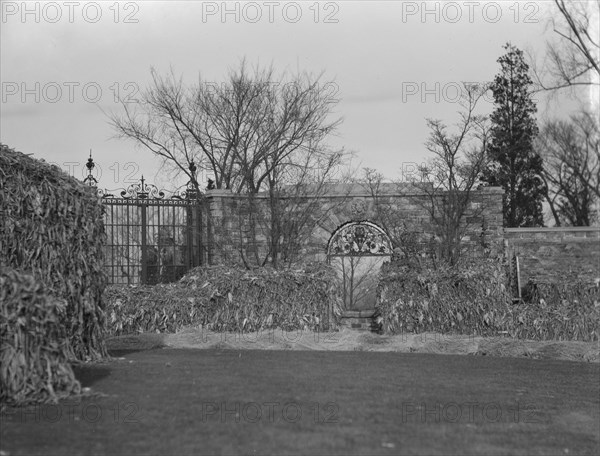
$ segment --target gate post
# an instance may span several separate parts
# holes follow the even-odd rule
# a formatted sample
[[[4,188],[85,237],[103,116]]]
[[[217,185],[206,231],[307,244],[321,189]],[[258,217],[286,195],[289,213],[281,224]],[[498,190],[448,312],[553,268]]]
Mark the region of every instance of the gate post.
[[[192,159],[189,165],[191,179],[188,181],[185,196],[187,201],[186,212],[187,246],[187,268],[188,270],[194,267],[204,264],[202,253],[202,223],[200,205],[201,207],[201,195],[196,178],[196,173],[197,167]]]

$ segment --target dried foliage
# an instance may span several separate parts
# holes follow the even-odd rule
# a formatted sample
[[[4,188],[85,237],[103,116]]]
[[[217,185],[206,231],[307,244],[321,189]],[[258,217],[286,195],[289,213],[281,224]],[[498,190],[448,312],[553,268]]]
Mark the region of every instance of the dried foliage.
[[[526,302],[517,306],[512,311],[515,319],[513,333],[517,338],[540,340],[561,340],[598,341],[600,334],[600,288],[583,281],[556,283],[536,283],[531,281],[525,286],[524,296]]]
[[[481,259],[458,267],[416,271],[397,261],[384,265],[378,291],[377,308],[381,315],[384,330],[393,333],[418,333],[431,332],[491,336],[505,334],[515,338],[535,340],[599,341],[600,303],[600,289],[583,283],[567,284],[529,284],[527,303],[512,304],[504,265],[497,260]]]
[[[497,260],[482,261],[475,265],[456,267],[441,267],[435,270],[427,269],[416,271],[396,261],[384,265],[378,291],[377,307],[383,319],[383,329],[388,332],[399,333],[413,333],[431,332],[488,335],[495,335],[504,328],[503,322],[510,300],[510,295],[505,284],[506,280],[504,269]]]
[[[69,363],[70,348],[63,323],[67,305],[64,299],[59,299],[49,295],[42,284],[34,277],[9,268],[0,267],[0,403],[16,405],[37,401],[55,401],[72,393],[79,393],[81,388]]]
[[[103,256],[102,247],[105,238],[102,217],[103,208],[94,190],[71,177],[56,167],[30,157],[0,144],[0,265],[31,273],[49,294],[66,301],[66,308],[62,320],[69,342],[70,358],[81,360],[102,358],[107,355],[103,339],[103,314],[101,306],[101,298],[107,280],[102,267]]]
[[[187,326],[201,326],[214,331],[250,332],[273,328],[288,330],[306,329],[311,330],[328,330],[336,327],[341,307],[336,275],[332,268],[324,264],[310,263],[300,269],[280,270],[265,268],[250,270],[223,266],[201,267],[193,269],[177,283],[153,286],[108,287],[104,296],[109,329],[112,335],[134,334],[141,332],[175,332]]]

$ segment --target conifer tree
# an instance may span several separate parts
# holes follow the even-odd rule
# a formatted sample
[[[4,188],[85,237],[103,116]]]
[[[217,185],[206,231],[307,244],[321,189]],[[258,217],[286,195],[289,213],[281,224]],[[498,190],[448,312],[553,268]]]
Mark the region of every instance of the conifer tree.
[[[542,169],[542,159],[532,146],[538,130],[534,116],[537,110],[536,105],[532,97],[532,81],[528,73],[530,67],[524,62],[523,52],[508,42],[504,47],[508,52],[497,60],[501,67],[491,86],[494,98],[494,110],[490,118],[492,123],[490,142],[488,150],[488,164],[481,178],[491,185],[503,187],[505,191],[504,204],[504,226],[509,227],[543,226],[542,202],[544,195],[544,186],[540,176]]]

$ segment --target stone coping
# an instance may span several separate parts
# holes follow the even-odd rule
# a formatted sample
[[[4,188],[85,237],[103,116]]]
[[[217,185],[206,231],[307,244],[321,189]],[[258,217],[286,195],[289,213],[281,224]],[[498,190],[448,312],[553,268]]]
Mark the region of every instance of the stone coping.
[[[403,197],[428,196],[433,188],[432,183],[382,183],[379,188],[380,197]],[[353,198],[363,198],[372,199],[373,195],[371,191],[366,185],[360,184],[328,184],[325,189],[314,190],[318,198],[332,198],[336,197]],[[214,189],[205,191],[205,197],[247,197],[247,194],[236,194],[230,189]],[[499,194],[505,191],[500,187],[490,187],[484,186],[476,190],[485,193],[495,193]],[[281,195],[282,198],[311,198],[311,186],[307,186],[305,195]],[[253,196],[258,199],[268,198],[268,192],[260,191]],[[439,194],[442,195],[444,192],[440,190]]]
[[[600,232],[600,226],[588,226],[584,227],[536,227],[508,228],[504,228],[505,233],[526,233],[555,232],[559,233],[562,232]]]

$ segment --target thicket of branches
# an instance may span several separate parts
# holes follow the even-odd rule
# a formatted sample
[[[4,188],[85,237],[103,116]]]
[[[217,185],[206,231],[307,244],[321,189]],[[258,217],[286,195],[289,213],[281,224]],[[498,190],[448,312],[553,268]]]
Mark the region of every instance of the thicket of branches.
[[[541,63],[536,62],[534,55],[529,58],[535,80],[540,90],[547,91],[556,91],[562,89],[570,89],[600,85],[600,65],[599,61],[600,45],[597,23],[600,12],[600,0],[576,1],[554,0],[549,25],[555,33],[554,38],[547,42],[545,57]]]
[[[597,222],[597,204],[600,197],[598,188],[600,153],[598,146],[599,130],[597,106],[598,100],[593,100],[594,87],[596,96],[600,87],[600,40],[598,36],[598,19],[600,15],[600,0],[580,1],[554,0],[549,25],[555,34],[547,43],[545,56],[540,64],[533,55],[529,57],[533,75],[538,91],[546,93],[552,97],[565,92],[575,96],[581,103],[579,110],[567,118],[552,118],[542,124],[535,144],[539,155],[544,159],[542,175],[545,186],[545,197],[556,225],[586,226]]]
[[[423,220],[425,226],[434,234],[434,239],[426,240],[422,237],[424,226],[410,226],[403,222],[403,213],[386,201],[380,190],[383,176],[373,170],[366,169],[363,181],[373,197],[378,221],[390,236],[395,248],[402,250],[405,256],[417,262],[420,254],[427,253],[437,261],[453,265],[459,262],[462,251],[462,240],[470,226],[466,218],[467,212],[476,219],[482,209],[472,209],[473,191],[477,189],[480,183],[479,179],[486,163],[489,131],[488,119],[477,112],[477,105],[489,87],[483,85],[464,83],[460,103],[459,119],[455,125],[449,126],[440,120],[426,119],[430,134],[425,145],[431,156],[427,164],[419,170],[421,177],[420,182],[412,182],[413,192],[422,196],[412,199],[427,213],[427,220]],[[405,182],[398,182],[400,191],[407,186]]]
[[[450,131],[444,123],[438,120],[427,119],[430,135],[425,147],[434,155],[427,168],[429,180],[434,184],[431,190],[425,189],[429,202],[427,208],[432,220],[436,235],[439,239],[439,257],[453,265],[459,261],[461,253],[461,241],[469,226],[465,217],[473,198],[473,191],[480,185],[480,176],[486,165],[489,133],[489,125],[487,117],[476,113],[477,104],[488,89],[487,85],[465,84],[461,104],[463,110],[459,113],[460,119],[455,126],[454,131]]]
[[[129,139],[144,147],[184,174],[200,189],[190,166],[194,162],[199,170],[212,174],[215,189],[230,189],[233,193],[248,195],[250,209],[244,222],[249,227],[240,239],[251,246],[256,244],[261,225],[267,234],[268,253],[264,258],[258,258],[257,249],[251,249],[254,264],[264,265],[268,262],[277,268],[281,256],[287,261],[294,256],[292,250],[297,249],[299,237],[309,231],[309,224],[315,222],[310,205],[300,203],[307,189],[317,198],[326,192],[328,182],[339,177],[346,158],[344,150],[333,150],[327,146],[326,140],[342,122],[333,112],[337,101],[330,96],[330,82],[323,81],[323,75],[275,73],[273,68],[250,68],[243,60],[236,69],[230,71],[225,81],[218,83],[200,80],[190,87],[172,73],[163,77],[152,71],[152,83],[141,95],[138,105],[124,103],[122,112],[110,116],[118,137]],[[268,197],[266,212],[258,210],[256,196],[263,191]],[[240,246],[243,263],[250,265],[246,246]]]
[[[589,226],[598,220],[596,205],[600,198],[600,133],[597,119],[594,114],[584,111],[566,120],[550,120],[544,124],[536,141],[536,148],[544,160],[543,178],[547,189],[546,196],[556,226],[568,225],[577,226]]]

